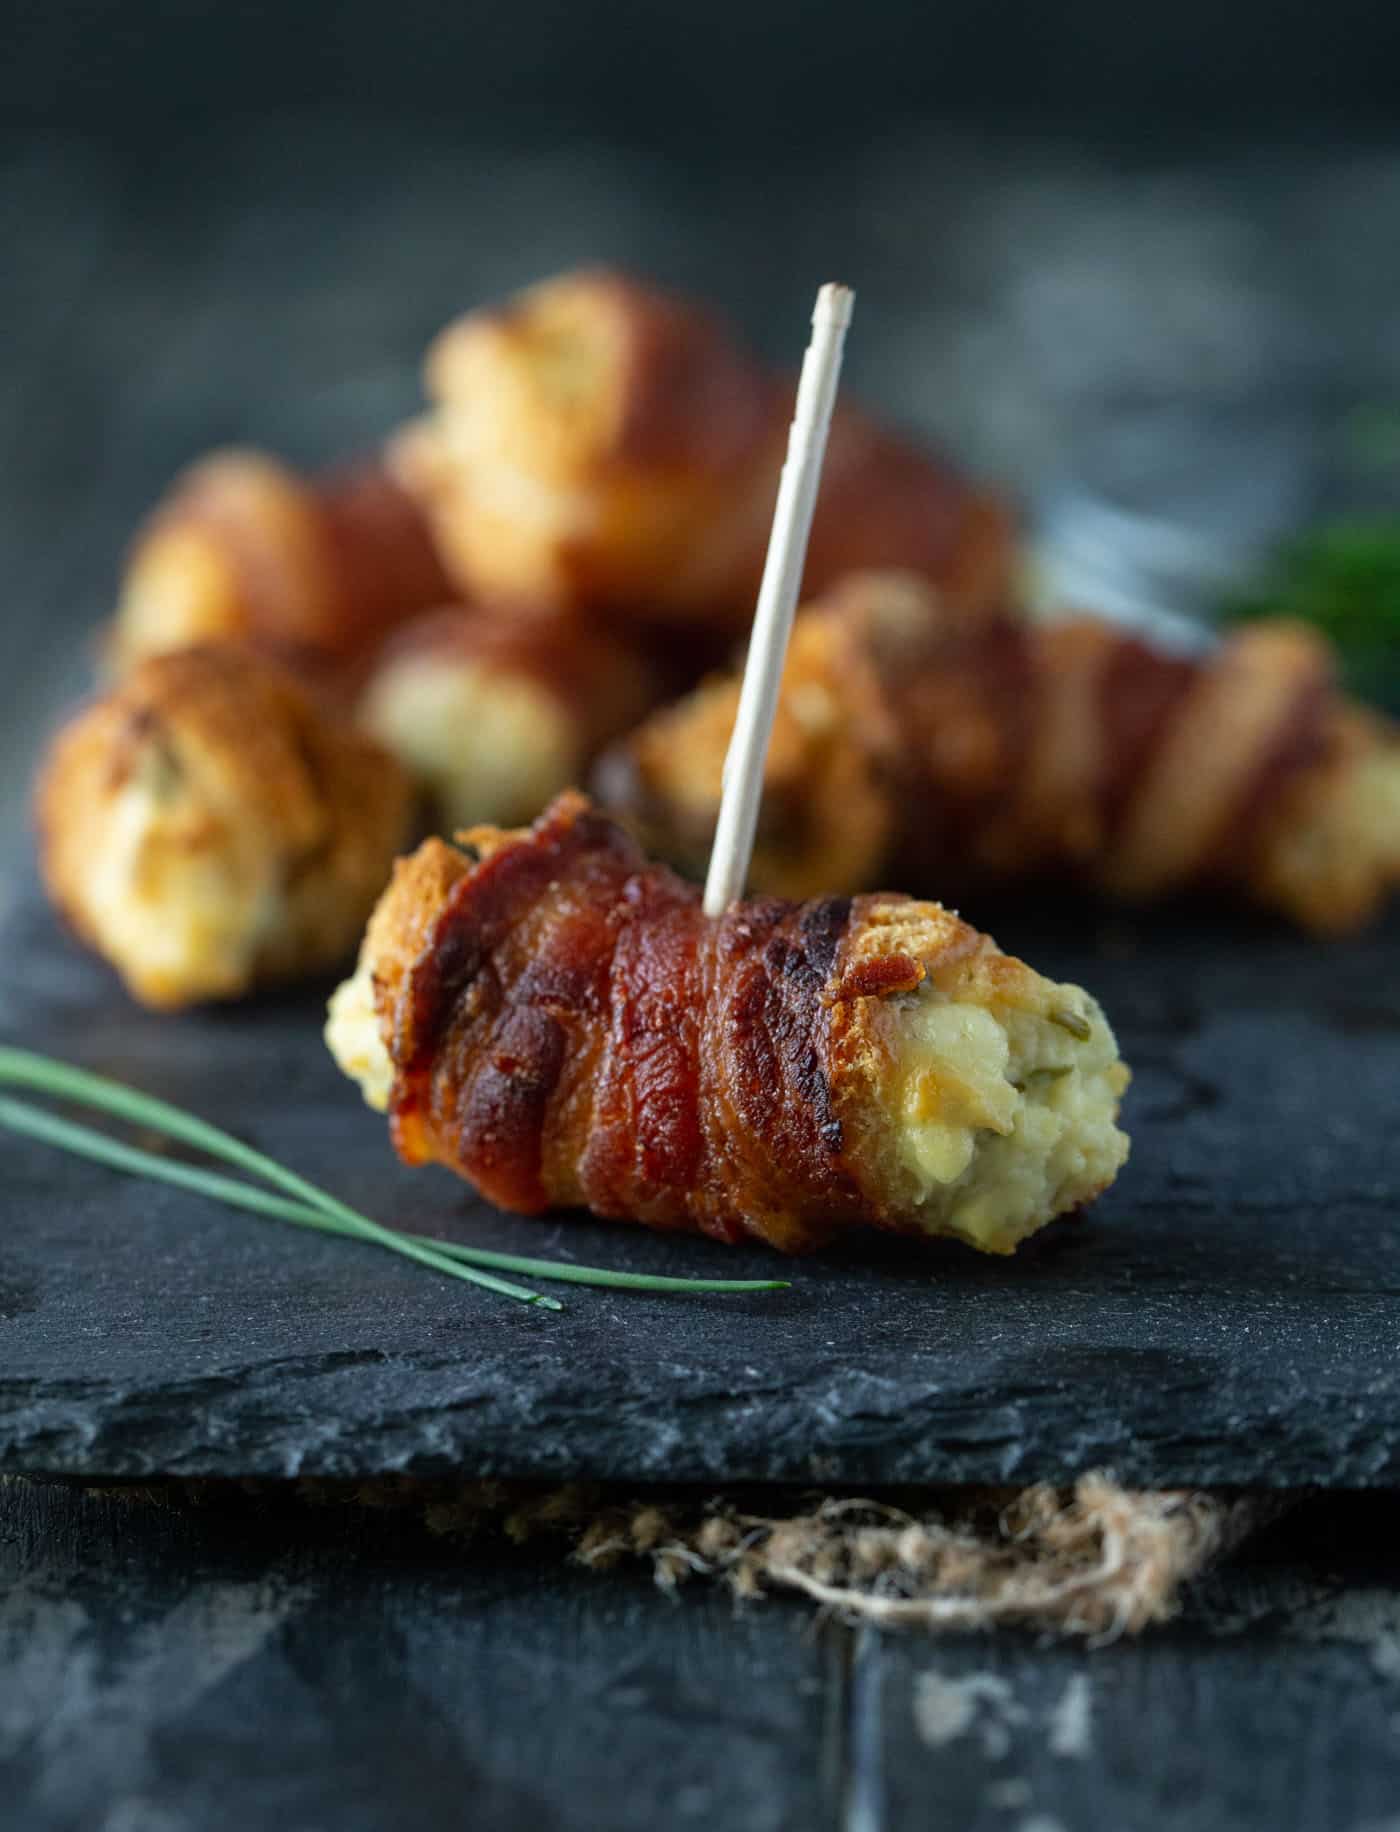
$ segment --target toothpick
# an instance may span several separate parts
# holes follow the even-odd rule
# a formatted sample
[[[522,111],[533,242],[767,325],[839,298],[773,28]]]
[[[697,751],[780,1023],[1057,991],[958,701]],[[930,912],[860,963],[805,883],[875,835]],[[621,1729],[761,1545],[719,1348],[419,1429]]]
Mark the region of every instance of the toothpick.
[[[743,893],[753,850],[767,754],[794,613],[799,592],[841,364],[844,337],[855,303],[852,289],[829,283],[820,288],[812,318],[813,335],[805,353],[742,684],[734,730],[725,761],[721,802],[702,906],[708,916],[718,917]]]

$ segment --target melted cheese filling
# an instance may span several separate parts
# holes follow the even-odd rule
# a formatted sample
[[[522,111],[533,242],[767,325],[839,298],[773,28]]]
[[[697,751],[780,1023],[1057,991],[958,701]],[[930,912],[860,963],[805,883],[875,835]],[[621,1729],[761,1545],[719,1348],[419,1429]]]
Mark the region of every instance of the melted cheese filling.
[[[509,826],[527,822],[576,776],[581,762],[574,723],[556,698],[531,681],[471,664],[443,663],[431,658],[404,662],[387,670],[372,688],[363,712],[366,727],[429,787],[449,828],[491,823]]]
[[[1055,989],[1063,1022],[1025,1010],[951,1001],[928,986],[909,999],[891,1001],[881,1020],[889,1067],[884,1087],[886,1170],[897,1199],[928,1232],[955,1235],[985,1251],[1006,1252],[1050,1218],[1080,1205],[1110,1181],[1127,1156],[1128,1140],[1115,1124],[1118,1101],[1128,1078],[1105,1020],[1093,1001],[1073,987]]]
[[[366,952],[361,958],[354,975],[337,988],[330,1001],[324,1035],[328,1049],[342,1072],[359,1085],[365,1102],[379,1113],[387,1109],[394,1078],[393,1065],[381,1035],[375,1007],[373,978]]]

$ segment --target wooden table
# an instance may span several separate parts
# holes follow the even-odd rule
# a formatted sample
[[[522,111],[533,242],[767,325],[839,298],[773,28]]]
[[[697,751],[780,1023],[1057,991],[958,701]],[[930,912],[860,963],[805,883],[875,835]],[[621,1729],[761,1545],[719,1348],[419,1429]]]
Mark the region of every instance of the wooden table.
[[[701,1588],[667,1597],[641,1572],[597,1575],[487,1537],[468,1546],[427,1533],[414,1510],[302,1502],[274,1489],[172,1497],[24,1482],[0,1485],[0,1793],[7,1832],[218,1832],[277,1826],[288,1832],[448,1832],[456,1827],[645,1832],[693,1826],[747,1832],[1088,1832],[1092,1828],[1159,1828],[1171,1832],[1381,1832],[1400,1810],[1400,1587],[1393,1558],[1400,1515],[1395,1499],[1305,1510],[1261,1540],[1231,1571],[1202,1584],[1178,1622],[1137,1642],[1090,1650],[1008,1633],[938,1642],[849,1629],[781,1599],[743,1607]]]

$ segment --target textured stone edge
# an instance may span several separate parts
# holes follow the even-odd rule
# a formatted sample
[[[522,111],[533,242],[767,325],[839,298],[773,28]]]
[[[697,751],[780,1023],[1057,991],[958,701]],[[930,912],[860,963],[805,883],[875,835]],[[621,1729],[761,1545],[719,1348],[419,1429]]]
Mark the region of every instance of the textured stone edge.
[[[861,1409],[859,1378],[796,1389],[779,1409],[719,1388],[692,1392],[682,1405],[665,1404],[654,1394],[600,1390],[586,1450],[580,1452],[578,1396],[553,1410],[546,1395],[514,1389],[509,1363],[443,1378],[447,1391],[432,1405],[394,1406],[355,1391],[354,1366],[289,1379],[284,1363],[160,1388],[74,1380],[65,1394],[51,1383],[0,1382],[0,1473],[139,1480],[163,1476],[372,1478],[378,1476],[460,1474],[552,1480],[986,1484],[1066,1481],[1094,1469],[1110,1470],[1121,1481],[1147,1487],[1246,1486],[1277,1490],[1313,1485],[1358,1488],[1400,1486],[1400,1404],[1390,1431],[1377,1431],[1374,1416],[1350,1425],[1341,1391],[1264,1409],[1223,1385],[1184,1412],[1179,1395],[1138,1396],[1132,1406],[1105,1404],[1068,1386],[1062,1396],[1015,1401],[947,1390],[875,1412]],[[1052,1458],[1036,1452],[1032,1440],[1058,1446]]]

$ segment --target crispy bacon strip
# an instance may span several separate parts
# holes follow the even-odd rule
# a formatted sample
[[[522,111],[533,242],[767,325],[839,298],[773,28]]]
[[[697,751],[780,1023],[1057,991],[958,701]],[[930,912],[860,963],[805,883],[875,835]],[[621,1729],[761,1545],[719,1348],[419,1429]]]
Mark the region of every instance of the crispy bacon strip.
[[[139,533],[131,552],[107,651],[114,666],[124,670],[145,656],[207,641],[242,640],[316,672],[361,659],[390,629],[416,613],[454,597],[422,515],[411,498],[377,460],[308,478],[257,452],[232,450],[211,455],[183,472]]]
[[[1327,645],[1301,625],[1259,624],[1240,629],[1216,653],[1195,659],[1165,654],[1115,626],[1084,618],[1038,627],[1005,616],[968,619],[907,576],[855,578],[797,619],[770,756],[753,882],[761,889],[805,896],[817,882],[853,892],[874,882],[897,860],[907,883],[965,888],[1052,874],[1137,902],[1195,889],[1242,895],[1320,931],[1349,929],[1368,919],[1400,878],[1400,752],[1391,733],[1338,695]],[[739,683],[726,676],[654,716],[599,767],[602,799],[633,818],[653,850],[698,873],[709,850]]]
[[[701,307],[609,271],[589,269],[535,286],[498,308],[470,313],[443,332],[428,355],[427,384],[435,411],[399,437],[392,450],[397,471],[426,506],[450,569],[467,597],[596,612],[665,625],[702,624],[737,633],[747,627],[761,573],[792,408],[792,387],[767,374],[722,323]],[[1013,556],[1011,521],[999,502],[974,490],[941,461],[843,405],[832,427],[807,563],[808,590],[821,589],[846,570],[871,565],[905,566],[937,581],[949,597],[972,605],[999,602],[1009,587]]]
[[[483,829],[465,837],[475,859],[432,840],[402,865],[369,926],[357,976],[334,999],[327,1040],[340,1062],[390,1114],[394,1144],[408,1163],[446,1163],[499,1205],[530,1213],[559,1205],[732,1241],[750,1235],[789,1251],[818,1244],[840,1228],[873,1226],[919,1234],[950,1232],[1001,1252],[1053,1215],[1086,1202],[1113,1176],[1127,1149],[1112,1120],[1126,1077],[1101,1014],[1078,989],[1053,986],[942,908],[892,896],[739,903],[717,922],[703,916],[695,888],[647,860],[619,827],[570,793],[525,833]]]

